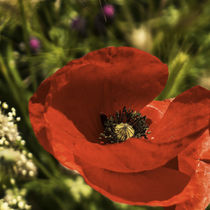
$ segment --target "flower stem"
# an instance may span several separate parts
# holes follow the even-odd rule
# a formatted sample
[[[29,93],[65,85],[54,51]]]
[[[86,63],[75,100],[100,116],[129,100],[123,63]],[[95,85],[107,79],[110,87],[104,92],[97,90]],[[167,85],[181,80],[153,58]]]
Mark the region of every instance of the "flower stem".
[[[9,86],[14,97],[18,105],[20,110],[21,110],[22,114],[25,117],[23,118],[27,118],[27,115],[25,110],[26,110],[24,106],[22,106],[22,98],[19,94],[17,87],[15,86],[8,73],[8,70],[6,66],[2,57],[1,55],[0,57],[0,70],[2,73]]]
[[[26,46],[26,51],[28,56],[30,57],[31,52],[30,54],[29,38],[30,34],[29,33],[27,19],[25,14],[24,3],[23,5],[23,0],[18,0],[20,12],[22,20],[22,24],[24,33],[24,39]],[[37,86],[35,71],[32,69],[30,63],[29,66],[30,75],[32,79],[32,83],[34,91],[36,90]]]

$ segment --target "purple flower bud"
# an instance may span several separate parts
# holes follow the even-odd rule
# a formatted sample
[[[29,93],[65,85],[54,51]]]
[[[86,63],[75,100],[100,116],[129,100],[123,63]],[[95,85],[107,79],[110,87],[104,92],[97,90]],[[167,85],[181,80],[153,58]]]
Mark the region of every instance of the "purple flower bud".
[[[29,45],[30,43],[30,47],[32,51],[37,52],[40,48],[40,41],[35,37],[31,37],[30,40]]]
[[[109,4],[108,4],[103,7],[103,11],[104,15],[108,18],[112,18],[113,17],[115,13],[115,9],[113,5]]]
[[[72,20],[71,25],[72,29],[76,30],[77,31],[80,33],[84,33],[85,31],[86,24],[86,20],[84,18],[80,17],[76,17],[76,18]]]

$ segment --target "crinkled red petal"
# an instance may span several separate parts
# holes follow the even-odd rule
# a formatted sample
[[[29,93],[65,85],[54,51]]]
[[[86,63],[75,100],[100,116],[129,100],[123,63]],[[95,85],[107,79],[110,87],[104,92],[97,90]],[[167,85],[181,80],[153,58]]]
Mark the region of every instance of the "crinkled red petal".
[[[117,172],[138,172],[147,170],[151,170],[155,168],[159,167],[165,164],[169,161],[174,158],[192,142],[195,141],[195,137],[201,132],[197,133],[177,141],[166,144],[156,144],[146,139],[138,139],[132,138],[122,143],[118,144],[101,145],[88,142],[84,142],[83,144],[79,145],[75,145],[75,149],[74,156],[88,162],[96,167],[102,167],[109,170]]]
[[[206,162],[210,161],[210,154],[209,156],[210,150],[210,140],[209,129],[208,129],[199,137],[198,137],[196,141],[191,144],[183,151],[178,155],[179,159],[179,170],[186,174],[191,175],[195,172],[197,165],[197,160]]]
[[[163,117],[168,107],[173,100],[174,99],[165,99],[167,100],[159,101],[153,101],[147,105],[142,109],[141,108],[140,112],[142,116],[146,116],[147,122],[150,128],[157,125],[155,124],[159,122]]]
[[[153,126],[152,136],[154,136],[153,142],[160,144],[169,143],[175,141],[179,141],[183,138],[199,131],[203,129],[208,127],[209,123],[210,109],[209,105],[210,103],[210,91],[199,86],[196,86],[184,92],[175,98],[168,108],[167,111],[162,119],[155,128]]]
[[[32,96],[29,102],[29,113],[30,119],[34,132],[39,140],[40,144],[44,147],[45,150],[52,154],[53,152],[50,141],[49,140],[47,132],[48,126],[44,118],[44,114],[46,110],[45,104],[46,102],[46,98],[49,92],[50,84],[50,82],[48,78],[39,88],[36,93]]]
[[[44,115],[45,117],[46,122],[48,122],[48,131],[50,134],[51,139],[50,140],[51,146],[53,150],[53,154],[54,156],[61,164],[66,165],[68,164],[68,168],[76,170],[78,170],[78,166],[75,162],[73,153],[75,145],[77,144],[81,144],[85,141],[86,141],[85,137],[79,132],[71,121],[62,113],[57,110],[52,108],[53,107],[48,107],[48,108]],[[68,129],[71,128],[70,130]]]
[[[177,199],[181,202],[185,200],[184,196],[177,198],[173,198],[178,194],[180,194],[185,187],[189,181],[189,177],[186,175],[176,170],[171,169],[163,167],[157,168],[153,170],[136,173],[121,173],[110,171],[105,169],[99,168],[94,167],[84,162],[82,162],[78,161],[82,167],[82,171],[80,171],[85,180],[88,184],[99,192],[106,196],[112,200],[119,202],[126,203],[132,205],[147,205],[162,206],[173,205]]]
[[[183,194],[186,194],[188,198],[183,202],[178,202],[177,207],[176,205],[176,210],[189,210],[187,209],[194,210],[204,210],[209,205],[210,201],[210,166],[209,164],[202,161],[197,160],[196,163],[197,164],[195,172],[186,188],[183,192]]]
[[[176,205],[176,210],[182,210],[186,209],[199,210],[205,209],[208,205],[210,201],[210,164],[199,159],[202,154],[202,151],[199,155],[196,149],[200,150],[205,145],[209,145],[209,130],[205,130],[202,134],[197,134],[196,141],[195,141],[179,154],[179,170],[176,170],[166,167],[168,164],[162,167],[147,171],[132,173],[123,173],[111,171],[99,167],[95,167],[87,162],[78,158],[76,160],[82,168],[80,172],[88,184],[98,191],[112,200],[119,202],[127,203],[133,205],[171,206]],[[184,162],[189,159],[187,163],[191,162],[190,166],[194,172],[189,171]]]
[[[210,202],[210,155],[209,157],[210,149],[210,138],[209,129],[207,129],[196,141],[191,144],[182,152],[178,155],[179,165],[179,170],[184,173],[192,177],[190,183],[190,187],[185,189],[189,191],[189,199],[182,203],[177,205],[176,210],[188,209],[197,210],[205,209]]]

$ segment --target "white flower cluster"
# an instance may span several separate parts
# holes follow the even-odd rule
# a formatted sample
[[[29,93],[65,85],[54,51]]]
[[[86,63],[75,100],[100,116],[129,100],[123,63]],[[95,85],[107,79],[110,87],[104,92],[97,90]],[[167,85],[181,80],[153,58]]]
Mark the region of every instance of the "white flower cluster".
[[[16,210],[14,209],[23,210],[30,210],[31,206],[27,204],[25,197],[26,193],[26,189],[18,189],[16,183],[19,178],[29,178],[34,177],[37,173],[37,169],[32,159],[33,158],[32,153],[28,152],[25,148],[25,140],[23,140],[18,131],[17,122],[20,121],[20,117],[17,117],[15,108],[11,108],[11,111],[6,103],[0,101],[0,185],[4,191],[0,200],[0,210]]]
[[[11,108],[11,109],[6,115],[6,109],[7,111],[8,107],[7,103],[3,102],[2,104],[0,101],[0,157],[0,165],[3,164],[6,168],[8,164],[9,170],[14,174],[9,174],[13,176],[29,177],[33,177],[36,175],[37,171],[36,167],[32,160],[32,154],[26,151],[23,147],[25,144],[25,140],[23,140],[18,131],[17,124],[15,122],[20,121],[20,117],[16,117],[16,112],[15,108]],[[12,171],[11,169],[12,166]]]
[[[3,199],[0,199],[0,209],[3,210],[12,210],[16,209],[23,210],[30,210],[31,208],[31,206],[27,204],[26,199],[25,201],[26,190],[24,189],[20,190],[17,188],[13,188],[15,189],[10,189],[6,190],[5,195]]]
[[[24,150],[23,151],[15,150],[12,148],[6,148],[0,147],[0,153],[1,163],[5,162],[3,163],[6,165],[7,163],[11,163],[13,164],[8,165],[10,169],[12,169],[13,174],[11,175],[16,175],[24,177],[33,177],[36,175],[37,171],[36,167],[32,160],[32,154]]]
[[[25,144],[25,143],[24,139],[23,141],[18,131],[16,122],[19,121],[20,121],[20,117],[16,117],[16,111],[14,107],[12,107],[10,111],[6,114],[6,110],[8,109],[8,106],[6,102],[1,103],[1,100],[0,103],[0,146],[13,146],[14,144],[18,142],[23,145]]]
[[[27,153],[24,149],[20,155],[20,158],[18,159],[14,168],[14,171],[18,172],[17,173],[22,175],[23,176],[27,176],[34,177],[36,175],[37,171],[36,167],[31,158],[32,158],[32,153]]]

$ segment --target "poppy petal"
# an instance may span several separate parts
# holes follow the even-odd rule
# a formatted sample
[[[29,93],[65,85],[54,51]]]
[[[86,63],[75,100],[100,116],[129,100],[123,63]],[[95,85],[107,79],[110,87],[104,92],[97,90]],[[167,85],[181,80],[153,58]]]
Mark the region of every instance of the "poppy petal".
[[[167,100],[159,101],[153,101],[147,105],[142,109],[138,112],[140,112],[142,116],[146,116],[147,122],[149,125],[149,127],[154,126],[155,126],[155,123],[158,123],[163,117],[168,107],[173,100],[174,99],[165,99]]]
[[[47,79],[40,87],[37,91],[31,98],[29,102],[29,113],[30,119],[34,132],[39,140],[40,144],[44,147],[45,150],[52,154],[53,152],[50,141],[48,139],[47,129],[47,125],[45,121],[43,113],[45,112],[45,104],[46,98],[49,92],[50,86],[50,80]]]
[[[96,168],[90,165],[85,162],[81,162],[77,160],[82,167],[81,175],[84,177],[86,182],[92,187],[104,195],[112,200],[119,202],[126,203],[132,205],[145,205],[164,206],[173,205],[177,199],[174,199],[175,196],[181,193],[189,181],[189,177],[186,175],[176,170],[171,169],[163,167],[155,169],[150,171],[146,171],[138,173],[121,173],[115,172],[100,168]],[[179,201],[182,202],[187,198],[184,196],[178,198]]]
[[[208,127],[209,122],[210,110],[209,106],[210,102],[210,91],[199,86],[195,86],[176,97],[173,101],[169,106],[164,116],[156,128],[153,128],[152,135],[154,137],[153,142],[158,143],[167,143],[180,140],[185,137],[197,132],[203,129]]]
[[[30,120],[35,134],[40,143],[45,149],[47,151],[53,155],[53,151],[50,140],[52,139],[50,136],[48,126],[49,121],[47,122],[44,116],[48,108],[51,104],[51,99],[54,91],[61,88],[66,85],[66,79],[63,75],[63,71],[64,72],[68,71],[69,65],[67,65],[58,71],[53,75],[42,82],[35,93],[34,94],[29,101],[29,108],[28,106]],[[76,68],[77,70],[78,65],[72,62],[71,69],[73,72]],[[56,82],[56,86],[55,88],[55,84]],[[57,80],[58,78],[59,82]]]
[[[188,174],[186,175],[191,175],[195,172],[197,165],[196,159],[197,160],[206,162],[210,161],[210,154],[209,156],[210,150],[210,140],[209,129],[207,129],[196,141],[191,144],[183,151],[178,155],[179,164],[179,168],[181,172]]]
[[[131,106],[135,106],[139,108],[143,107],[155,98],[163,89],[165,85],[167,80],[168,74],[167,66],[155,57],[143,51],[134,48],[126,47],[110,47],[99,50],[90,53],[83,59],[90,63],[99,66],[104,70],[99,73],[103,76],[102,84],[104,84],[104,91],[103,95],[105,100],[104,105],[102,112],[110,114],[126,106],[129,108]]]
[[[210,187],[209,183],[210,177],[210,165],[203,161],[194,159],[195,165],[196,167],[193,173],[190,174],[184,178],[182,171],[183,165],[179,171],[171,169],[165,167],[158,168],[148,171],[133,173],[122,173],[111,171],[104,169],[95,167],[79,159],[76,159],[83,169],[80,173],[85,179],[88,184],[101,193],[108,197],[112,200],[119,202],[127,203],[133,205],[141,205],[168,206],[177,205],[176,210],[189,209],[195,210],[200,209],[205,209],[210,202]],[[183,189],[176,193],[169,198],[161,200],[160,198],[154,198],[156,184],[151,182],[159,180],[157,182],[162,184],[157,190],[157,194],[163,194],[160,196],[164,196],[164,185],[159,179],[160,173],[163,179],[166,174],[166,179],[173,180],[173,182],[177,187],[180,183],[182,185]],[[198,138],[200,143],[203,144],[208,141],[209,133],[206,131]],[[189,157],[195,152],[190,145],[187,149],[182,152],[182,156],[185,154]],[[169,184],[166,185],[170,193],[173,187]],[[164,173],[160,172],[160,169],[169,170],[168,172],[164,171]],[[178,173],[181,177],[177,178],[177,183],[175,178]],[[147,193],[147,191],[152,193],[149,196]],[[186,180],[185,184],[183,184],[182,180]],[[147,196],[151,200],[145,200]],[[193,146],[197,145],[195,141]],[[147,185],[146,190],[143,187]],[[182,157],[179,157],[179,161],[182,158]],[[173,173],[172,174],[168,173],[169,171]],[[151,183],[152,187],[148,186]],[[145,185],[140,182],[142,181]],[[144,179],[149,179],[149,181]]]
[[[69,131],[73,130],[77,130],[89,141],[95,141],[102,129],[102,125],[100,119],[101,107],[103,103],[103,94],[104,88],[102,80],[104,76],[100,75],[100,70],[103,71],[103,69],[93,65],[89,64],[81,67],[77,67],[74,71],[70,68],[66,71],[60,77],[65,77],[69,82],[60,88],[56,88],[61,84],[58,76],[53,81],[53,92],[49,108],[51,105],[52,109],[53,109],[62,114],[71,122],[71,126],[68,127],[64,125]],[[52,121],[53,116],[50,116],[50,111],[47,116],[51,117]],[[61,131],[64,127],[60,127]],[[68,137],[71,138],[71,136]]]
[[[48,132],[50,135],[50,141],[53,152],[54,157],[59,160],[60,163],[64,165],[68,162],[68,167],[69,169],[78,170],[78,165],[75,163],[73,153],[75,144],[81,144],[85,141],[86,141],[85,137],[79,132],[71,121],[62,113],[52,107],[48,107],[44,115],[46,121],[51,123],[48,123]],[[71,141],[68,140],[71,139]]]
[[[197,164],[195,172],[191,178],[190,182],[186,188],[183,192],[184,194],[188,194],[188,199],[184,202],[179,203],[181,204],[177,204],[176,210],[190,209],[191,210],[201,210],[206,209],[210,202],[210,165],[202,161],[197,160],[196,162]]]
[[[176,157],[178,153],[185,149],[188,145],[190,143],[196,140],[196,137],[200,135],[200,132],[190,136],[182,139],[179,141],[166,144],[155,144],[150,141],[143,139],[144,138],[138,139],[132,138],[122,143],[118,144],[101,145],[88,142],[83,142],[85,143],[79,145],[75,145],[75,149],[74,156],[81,159],[81,160],[85,160],[96,167],[102,167],[109,170],[119,172],[138,172],[146,170],[151,170],[155,168],[159,167],[165,164],[172,159]]]
[[[178,155],[179,165],[179,170],[184,173],[190,176],[192,176],[192,178],[190,182],[191,184],[189,190],[190,195],[191,193],[191,198],[184,202],[178,205],[177,206],[176,210],[189,209],[195,210],[200,209],[205,209],[208,205],[210,202],[210,167],[209,160],[210,162],[209,153],[206,151],[210,152],[210,140],[209,129],[207,129],[198,139],[198,140],[189,145],[185,150]]]

